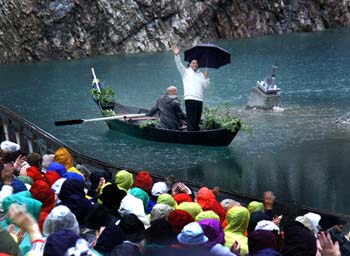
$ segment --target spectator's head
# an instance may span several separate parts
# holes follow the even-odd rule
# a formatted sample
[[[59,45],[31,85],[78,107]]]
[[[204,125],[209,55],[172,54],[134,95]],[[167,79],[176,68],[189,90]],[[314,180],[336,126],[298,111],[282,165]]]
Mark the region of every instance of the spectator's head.
[[[44,255],[48,256],[52,256],[65,255],[68,249],[75,246],[76,242],[76,241],[81,238],[76,233],[71,231],[72,230],[67,230],[63,229],[56,232],[52,234],[47,238],[46,243],[44,249]]]
[[[52,161],[53,163],[54,155],[55,154],[44,154],[42,157],[42,170],[45,174],[47,172],[48,168],[48,167],[51,163]]]
[[[177,204],[173,197],[169,194],[166,193],[159,195],[157,199],[157,204],[162,203],[162,204],[166,204],[174,208],[177,208]]]
[[[151,226],[147,229],[146,228],[145,233],[146,243],[150,243],[162,245],[169,245],[175,242],[176,240],[176,234],[170,222],[163,218],[161,218],[153,221]]]
[[[125,235],[127,240],[134,243],[137,243],[143,240],[144,233],[145,229],[143,222],[134,214],[127,214],[122,216],[121,220],[119,225],[123,231]]]
[[[135,182],[135,187],[136,187],[140,188],[149,193],[151,192],[153,184],[153,180],[149,172],[147,171],[141,171],[136,175]]]
[[[264,211],[264,204],[260,202],[256,201],[252,201],[249,203],[247,208],[250,214],[255,211],[265,212]]]
[[[205,220],[214,219],[220,221],[220,218],[214,211],[210,210],[206,210],[208,211],[203,211],[198,214],[195,219],[195,221]]]
[[[28,163],[30,166],[34,166],[38,168],[40,170],[41,170],[42,164],[42,156],[40,154],[36,153],[29,153],[26,157],[26,159]]]
[[[174,195],[173,196],[173,197],[177,203],[178,205],[182,203],[183,202],[193,202],[192,198],[189,194],[185,193],[179,193]]]
[[[177,208],[177,209],[181,209],[186,211],[190,213],[194,219],[197,215],[202,212],[202,209],[200,205],[196,202],[182,202]]]
[[[104,206],[114,211],[116,213],[119,208],[122,200],[126,195],[127,194],[124,190],[117,188],[119,187],[115,184],[109,184],[104,187],[103,186],[102,192],[99,196],[99,198]]]
[[[201,226],[196,222],[193,222],[188,224],[182,229],[181,233],[176,236],[178,240],[181,244],[193,246],[194,245],[201,245],[207,242],[208,241],[208,237],[204,235],[204,232]]]
[[[160,196],[160,195],[168,192],[168,187],[166,183],[164,182],[157,182],[153,184],[151,191],[152,195],[156,197]]]
[[[232,199],[225,199],[220,202],[220,203],[223,207],[225,211],[226,213],[227,211],[227,210],[234,206],[240,205],[240,203]]]
[[[61,176],[59,177],[63,177],[67,171],[66,167],[63,165],[57,162],[51,162],[49,166],[48,167],[48,172],[52,171],[56,172]]]
[[[275,234],[271,231],[265,230],[257,230],[250,233],[248,239],[248,243],[249,253],[253,255],[260,250],[268,248],[276,250],[278,249],[277,239]]]
[[[13,142],[6,140],[1,142],[0,147],[2,151],[13,152],[19,150],[20,150],[20,146],[17,144]]]
[[[164,204],[156,204],[152,209],[151,213],[150,214],[150,219],[151,225],[155,220],[160,219],[168,219],[168,214],[174,210],[174,208],[168,205]]]
[[[59,206],[54,207],[49,214],[44,222],[43,227],[43,233],[45,236],[49,236],[51,234],[61,230],[69,230],[78,235],[80,231],[79,226],[79,224],[75,216],[70,210],[69,208],[63,205],[59,205]]]
[[[19,248],[19,247],[10,233],[6,230],[2,228],[0,228],[0,240],[1,238],[0,247],[0,252],[5,255],[18,256],[22,255],[21,254]]]
[[[319,229],[318,227],[321,217],[319,214],[315,214],[315,213],[310,212],[302,216],[298,216],[295,220],[301,223],[307,228],[317,237],[317,236]]]
[[[247,232],[248,230],[248,234],[253,231],[254,231],[257,224],[259,222],[267,219],[267,217],[265,213],[260,211],[255,211],[251,213],[250,217]]]
[[[173,228],[176,233],[180,233],[185,225],[195,221],[191,214],[184,210],[177,209],[169,213],[168,217],[168,221],[172,224]]]
[[[226,218],[227,224],[225,231],[232,232],[234,232],[244,234],[244,233],[247,229],[250,217],[248,209],[239,205],[228,210]]]
[[[125,170],[120,170],[115,176],[114,182],[116,183],[119,188],[125,190],[127,193],[132,186],[134,182],[133,177],[133,175],[129,172]]]
[[[62,147],[58,149],[57,149],[56,153],[55,151],[54,161],[59,163],[65,166],[67,170],[70,168],[74,166],[74,160],[72,156],[68,150],[66,148]]]
[[[208,238],[208,242],[204,245],[208,247],[212,247],[216,244],[220,244],[224,245],[225,241],[224,236],[225,236],[224,231],[219,220],[215,219],[203,219],[198,222],[201,227],[202,227],[204,233]]]

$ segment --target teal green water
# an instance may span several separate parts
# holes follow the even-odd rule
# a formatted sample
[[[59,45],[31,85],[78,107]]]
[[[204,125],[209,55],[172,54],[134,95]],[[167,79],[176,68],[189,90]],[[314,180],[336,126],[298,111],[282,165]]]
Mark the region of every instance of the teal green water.
[[[118,101],[125,104],[149,108],[169,84],[177,85],[182,95],[181,79],[177,72],[171,52],[97,57],[79,60],[4,65],[0,65],[1,87],[0,103],[46,130],[75,149],[83,153],[118,165],[137,170],[146,170],[165,175],[172,173],[181,178],[248,194],[259,196],[266,190],[273,190],[280,200],[286,201],[295,200],[310,207],[350,214],[349,193],[350,167],[350,126],[336,124],[334,120],[350,111],[349,99],[350,29],[343,29],[312,33],[305,33],[215,42],[232,53],[232,63],[217,70],[209,70],[212,85],[205,93],[205,104],[210,107],[229,103],[232,111],[253,127],[253,135],[240,132],[228,148],[217,148],[159,143],[134,138],[109,130],[105,123],[99,122],[73,126],[55,127],[54,122],[58,120],[99,117],[100,113],[90,98],[91,66],[95,67],[97,75],[105,86],[112,86],[116,92]],[[275,60],[278,66],[276,81],[281,90],[281,104],[286,110],[281,113],[249,111],[245,109],[250,92],[256,81],[264,78]]]

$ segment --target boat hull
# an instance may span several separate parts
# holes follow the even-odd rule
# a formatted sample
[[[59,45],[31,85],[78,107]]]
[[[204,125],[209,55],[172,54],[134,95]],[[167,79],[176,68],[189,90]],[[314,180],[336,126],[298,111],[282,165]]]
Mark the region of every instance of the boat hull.
[[[116,131],[127,134],[131,136],[148,140],[171,143],[186,144],[196,145],[215,146],[228,146],[234,138],[238,131],[232,132],[226,129],[217,129],[201,131],[189,131],[171,130],[159,128],[152,127],[148,127],[140,128],[140,126],[134,123],[134,121],[112,120],[106,122],[109,128]]]

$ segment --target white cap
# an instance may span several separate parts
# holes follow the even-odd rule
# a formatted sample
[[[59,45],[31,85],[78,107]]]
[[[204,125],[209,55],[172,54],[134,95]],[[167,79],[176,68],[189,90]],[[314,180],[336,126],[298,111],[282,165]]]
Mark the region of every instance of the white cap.
[[[280,231],[279,227],[273,222],[271,222],[273,221],[263,220],[258,222],[255,228],[255,230],[265,230],[272,231],[276,230],[279,234]]]
[[[3,150],[11,152],[14,152],[20,149],[20,146],[17,144],[13,142],[6,140],[0,143],[2,144],[0,146],[2,151]]]
[[[151,192],[153,196],[158,196],[160,195],[168,192],[168,188],[166,183],[164,182],[156,182],[155,184],[154,182]]]

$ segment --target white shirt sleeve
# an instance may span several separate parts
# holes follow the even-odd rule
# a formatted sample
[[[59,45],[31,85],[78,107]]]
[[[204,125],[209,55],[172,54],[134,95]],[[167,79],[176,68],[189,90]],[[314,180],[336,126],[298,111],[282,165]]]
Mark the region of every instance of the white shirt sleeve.
[[[210,81],[209,77],[207,78],[204,77],[204,75],[203,75],[204,81],[203,86],[206,90],[210,85]]]
[[[176,55],[175,56],[175,63],[178,70],[181,76],[182,77],[183,77],[186,71],[186,68],[181,61],[180,56],[180,54]]]

